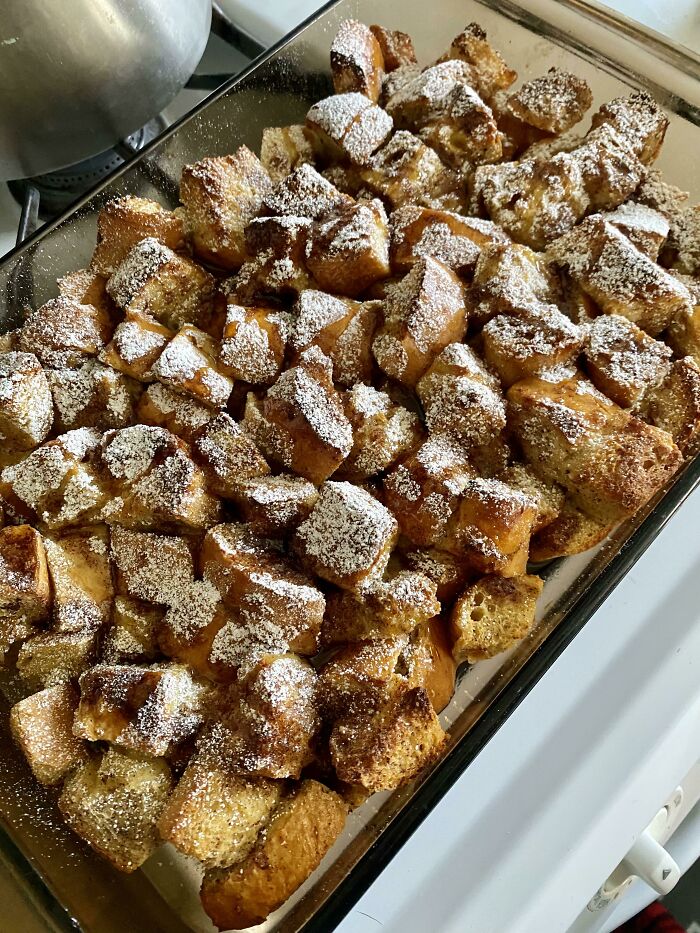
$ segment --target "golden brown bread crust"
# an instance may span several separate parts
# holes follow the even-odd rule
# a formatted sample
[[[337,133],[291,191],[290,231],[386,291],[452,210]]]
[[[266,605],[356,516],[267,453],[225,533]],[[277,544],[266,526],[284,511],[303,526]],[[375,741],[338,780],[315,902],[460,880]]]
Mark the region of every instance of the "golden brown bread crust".
[[[91,270],[102,276],[110,276],[135,245],[146,237],[152,237],[173,250],[182,249],[185,244],[184,229],[181,217],[176,213],[165,210],[160,204],[148,199],[129,196],[110,201],[98,214],[97,244],[91,262]],[[79,299],[84,303],[91,303],[85,293]]]
[[[556,518],[534,534],[530,542],[529,560],[535,564],[561,557],[574,555],[593,548],[603,540],[615,526],[614,523],[602,523],[590,517],[567,501]]]
[[[52,785],[59,781],[85,758],[87,753],[85,743],[73,734],[73,717],[78,704],[78,699],[75,689],[69,684],[62,684],[47,688],[16,703],[11,710],[9,722],[13,737],[28,761],[35,777],[43,784]]]

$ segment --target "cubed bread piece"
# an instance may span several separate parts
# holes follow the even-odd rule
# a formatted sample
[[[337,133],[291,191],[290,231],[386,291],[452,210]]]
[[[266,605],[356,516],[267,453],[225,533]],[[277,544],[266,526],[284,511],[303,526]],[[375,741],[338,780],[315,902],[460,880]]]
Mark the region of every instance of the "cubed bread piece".
[[[147,760],[130,756],[113,747],[92,757],[66,780],[59,802],[59,807],[68,826],[118,869],[125,872],[133,872],[154,852],[158,844],[156,825],[172,788],[170,767],[163,760]]]
[[[538,563],[581,553],[599,544],[612,530],[614,523],[604,523],[597,521],[578,509],[567,500],[554,520],[533,534],[530,543],[529,561],[533,563]]]
[[[604,214],[605,219],[623,233],[632,243],[639,250],[653,261],[657,260],[662,247],[669,234],[670,224],[664,214],[659,211],[640,203],[629,201],[622,204],[613,211]]]
[[[44,367],[61,368],[77,366],[89,357],[95,356],[104,348],[111,336],[112,326],[108,315],[91,305],[85,305],[64,297],[59,297],[50,300],[35,311],[31,312],[20,329],[16,348],[23,353],[33,353]]]
[[[164,614],[164,608],[130,597],[117,595],[114,600],[112,622],[104,637],[101,652],[101,661],[107,664],[124,664],[154,661],[158,654],[157,638]]]
[[[232,498],[239,483],[248,479],[265,475],[270,472],[270,468],[253,441],[228,414],[222,412],[202,426],[195,434],[193,441],[193,451],[206,473],[209,486],[216,495]]]
[[[414,386],[430,365],[437,354],[449,344],[462,339],[466,331],[467,319],[463,287],[454,273],[441,263],[429,256],[417,262],[401,282],[390,288],[384,307],[384,321],[373,341],[373,350],[378,363],[384,372],[408,386]]]
[[[508,96],[506,106],[511,113],[524,122],[548,133],[560,134],[569,130],[582,119],[583,115],[591,106],[593,99],[591,90],[586,80],[571,73],[553,67],[548,70],[547,74],[529,81]]]
[[[267,823],[273,809],[279,803],[284,783],[268,779],[243,777],[233,773],[221,755],[211,751],[199,751],[194,754],[169,799],[158,821],[158,832],[161,838],[175,846],[179,851],[202,862],[209,868],[228,866],[241,861],[252,849],[260,832]]]
[[[280,127],[268,127],[263,130],[260,153],[260,160],[273,182],[280,181],[301,165],[307,163],[314,165],[316,157],[313,133],[304,126],[299,124]]]
[[[251,219],[258,214],[264,199],[272,187],[272,182],[266,170],[257,157],[246,146],[242,146],[232,155],[206,158],[183,169],[180,186],[180,194],[195,255],[204,261],[226,269],[237,269],[248,256],[244,236],[244,228]]]
[[[671,323],[666,334],[667,341],[676,354],[681,357],[690,356],[700,366],[700,303],[694,303],[691,307],[680,312]]]
[[[92,305],[113,318],[117,314],[117,310],[106,290],[107,276],[99,274],[89,269],[82,269],[68,274],[58,279],[57,283],[59,295],[82,304]]]
[[[387,100],[386,108],[399,130],[419,130],[426,125],[445,119],[449,112],[453,93],[457,87],[474,87],[475,77],[473,69],[464,62],[455,60],[439,62],[420,71],[401,84]]]
[[[206,580],[197,580],[183,586],[180,599],[166,613],[157,634],[158,646],[163,654],[187,665],[195,674],[213,680],[229,681],[235,678],[238,671],[234,665],[214,666],[209,660],[213,642],[217,634],[228,625],[237,624],[237,619],[232,610],[222,604],[220,593],[213,583]]]
[[[312,223],[310,218],[285,215],[280,217],[265,217],[255,218],[246,226],[245,235],[248,250],[252,258],[244,263],[236,277],[227,283],[229,299],[250,307],[263,304],[271,298],[282,299],[293,298],[312,284],[305,262],[305,251]]]
[[[678,468],[682,460],[680,452],[667,433],[644,423],[605,398],[591,384],[573,378],[558,383],[532,378],[515,384],[508,392],[509,424],[521,447],[526,458],[538,474],[565,487],[573,503],[603,524],[609,524],[628,516],[644,505]]]
[[[509,87],[517,79],[517,73],[508,67],[500,53],[489,43],[486,32],[477,23],[470,23],[452,42],[448,54],[451,59],[458,59],[469,64],[474,71],[477,89],[487,100],[498,91]]]
[[[306,264],[320,288],[340,295],[357,296],[377,281],[389,276],[389,241],[387,216],[381,202],[375,199],[370,202],[360,202],[340,211],[328,220],[316,222],[307,245]]]
[[[204,910],[221,929],[242,929],[258,924],[281,905],[314,871],[343,829],[348,808],[339,795],[314,780],[303,780],[273,811],[272,818],[253,849],[244,860],[229,868],[211,870],[205,873],[201,894]]]
[[[53,404],[47,377],[37,357],[32,353],[10,351],[6,353],[0,353],[0,442],[10,448],[29,451],[47,438],[53,422]]]
[[[670,366],[671,350],[662,342],[655,340],[625,317],[612,314],[595,318],[588,326],[584,355],[587,371],[592,381],[597,388],[620,406],[627,408],[634,406],[650,388],[662,381]]]
[[[22,644],[17,657],[16,666],[22,680],[31,690],[38,690],[75,680],[91,665],[96,653],[96,637],[94,633],[84,631],[75,633],[42,633],[33,635]]]
[[[484,359],[498,374],[503,385],[506,389],[515,382],[546,368],[568,363],[576,358],[584,342],[584,333],[561,312],[556,305],[538,304],[531,305],[529,312],[516,315],[499,315],[493,318],[484,326],[481,335]]]
[[[383,481],[383,498],[398,521],[402,533],[414,544],[423,546],[433,544],[442,534],[462,492],[474,472],[467,460],[464,449],[452,439],[446,436],[437,435],[430,438],[414,453],[395,468]]]
[[[407,62],[399,66],[393,72],[386,72],[382,85],[382,90],[380,98],[380,102],[384,108],[394,94],[420,74],[422,70],[420,66],[417,62]]]
[[[346,482],[326,482],[321,488],[319,498],[310,515],[298,528],[293,539],[293,546],[306,567],[324,579],[345,589],[358,590],[382,574],[398,535],[398,525],[392,514],[366,490]]]
[[[221,408],[225,406],[233,388],[233,380],[221,371],[218,364],[218,343],[206,333],[191,325],[184,325],[166,346],[152,367],[152,373],[160,381],[214,408]]]
[[[192,554],[193,543],[183,537],[132,530],[115,525],[111,531],[111,554],[115,567],[116,592],[152,603],[171,605],[179,602],[185,589],[194,578],[194,564]]]
[[[330,61],[334,90],[337,96],[349,92],[358,92],[376,103],[380,94],[384,72],[384,60],[381,47],[373,32],[365,24],[355,20],[345,20],[341,24],[331,46]]]
[[[393,128],[393,121],[386,112],[360,93],[349,93],[330,96],[311,106],[306,118],[306,125],[316,134],[317,144],[324,152],[327,158],[333,161],[348,161],[354,165],[361,166],[366,165],[375,151],[386,142]]]
[[[468,218],[448,211],[440,211],[408,204],[394,212],[391,219],[391,245],[390,249],[391,269],[394,274],[405,274],[421,257],[430,256],[439,261],[459,275],[464,275],[473,272],[483,246],[494,242],[507,243],[509,238],[492,222],[473,217]]]
[[[292,320],[287,313],[262,307],[244,307],[230,302],[227,307],[224,328],[219,353],[219,365],[227,375],[254,385],[270,385],[277,379],[282,369]]]
[[[447,741],[447,737],[439,723],[427,692],[423,687],[407,688],[400,686],[376,710],[341,718],[333,726],[329,742],[332,762],[340,779],[349,783],[360,784],[370,791],[391,790],[411,780],[424,768],[438,759]]]
[[[126,426],[132,422],[134,414],[134,403],[140,387],[118,371],[92,359],[74,369],[49,370],[46,374],[55,409],[55,428],[61,433],[78,428],[93,427],[102,430]]]
[[[663,380],[649,389],[642,398],[636,412],[638,416],[669,433],[682,452],[690,451],[700,429],[700,370],[692,358],[674,361]]]
[[[665,264],[671,265],[674,270],[687,275],[696,276],[700,275],[700,247],[697,243],[700,239],[700,205],[696,204],[670,215],[670,230],[668,242],[663,257]]]
[[[109,201],[98,214],[97,244],[91,262],[91,269],[103,276],[111,275],[137,243],[146,238],[153,238],[173,250],[184,248],[184,231],[182,221],[178,214],[165,209],[155,201],[143,198],[128,196]]]
[[[516,314],[527,311],[535,302],[555,303],[557,297],[556,278],[543,257],[522,244],[494,242],[483,246],[476,264],[469,302],[474,306],[472,313],[478,324],[483,324],[498,314]]]
[[[41,535],[27,524],[0,528],[0,650],[5,651],[16,641],[31,634],[37,623],[47,618],[50,609],[51,595],[45,550]]]
[[[454,641],[452,650],[455,661],[459,664],[465,661],[472,663],[501,653],[526,635],[534,623],[536,603],[544,584],[539,577],[531,575],[517,575],[506,578],[495,575],[486,575],[467,587],[455,604],[450,621]]]
[[[335,471],[351,451],[353,442],[351,426],[344,413],[341,398],[332,383],[332,362],[318,347],[313,346],[302,352],[297,365],[285,371],[261,400],[249,394],[245,417],[245,426],[266,457],[317,484],[322,482]]]
[[[447,525],[444,535],[437,545],[461,557],[472,567],[481,573],[495,573],[505,577],[517,576],[524,573],[527,561],[530,537],[537,515],[536,503],[520,491],[497,479],[476,478],[469,481],[462,492],[458,506]]]
[[[107,526],[97,525],[87,528],[70,530],[57,537],[44,539],[47,560],[53,595],[53,612],[52,627],[54,631],[67,633],[96,632],[105,626],[110,617],[114,592],[112,583]]]
[[[465,84],[457,83],[450,93],[444,116],[424,126],[420,131],[420,137],[434,149],[445,163],[457,171],[463,171],[477,165],[496,162],[502,160],[504,139],[491,109],[473,88]]]
[[[604,124],[612,126],[626,141],[644,164],[648,165],[656,159],[660,151],[669,122],[661,107],[648,92],[638,90],[626,97],[618,97],[602,105],[592,118],[592,129]]]
[[[125,320],[117,326],[110,341],[99,355],[100,360],[120,372],[137,380],[148,382],[155,379],[151,369],[163,350],[174,335],[172,331],[148,316],[140,313],[127,313]]]
[[[536,504],[537,512],[532,531],[533,535],[557,519],[565,505],[565,494],[563,489],[555,483],[541,479],[530,467],[523,463],[514,463],[501,472],[497,478],[527,496]]]
[[[86,755],[85,742],[73,735],[73,718],[78,702],[77,692],[70,684],[62,684],[47,688],[16,703],[10,711],[9,722],[12,735],[27,760],[34,775],[41,784],[51,785],[57,783],[70,771],[84,760]]]
[[[274,476],[259,476],[238,482],[232,492],[231,496],[241,517],[255,534],[275,538],[291,533],[310,513],[318,498],[316,487],[309,481],[301,477],[285,474],[281,474]]]
[[[373,638],[386,638],[411,632],[419,625],[439,614],[441,606],[436,597],[436,584],[423,574],[415,571],[404,570],[387,580],[376,580],[365,586],[360,594],[335,591],[329,595],[322,633],[323,646],[360,641]]]
[[[148,315],[170,329],[177,330],[185,324],[192,324],[205,329],[210,325],[215,284],[215,278],[195,262],[184,256],[179,255],[153,238],[149,237],[137,243],[107,281],[107,292],[124,312],[138,312]]]
[[[473,571],[469,571],[462,560],[454,555],[433,547],[410,550],[402,555],[403,559],[409,568],[427,577],[436,585],[436,597],[441,604],[451,603],[464,586],[469,576],[473,575]]]
[[[589,209],[598,209],[609,210],[618,206],[634,193],[646,172],[645,166],[636,156],[627,139],[611,125],[604,124],[595,129],[591,130],[576,148],[570,151],[569,156],[581,172],[584,188],[589,201]]]
[[[305,162],[280,181],[265,196],[260,211],[261,216],[285,216],[315,220],[331,212],[353,203],[353,199],[340,191],[311,165]]]
[[[283,557],[271,542],[252,533],[247,526],[238,524],[224,524],[211,529],[205,537],[200,559],[204,577],[215,585],[225,603],[237,612],[243,623],[251,622],[260,629],[269,628],[272,635],[289,644],[291,650],[299,654],[310,655],[315,653],[325,607],[325,597],[308,578]]]
[[[464,204],[462,185],[458,176],[454,171],[443,164],[436,152],[407,130],[399,130],[385,145],[380,148],[360,172],[361,178],[369,190],[386,202],[392,210],[410,203],[446,210],[459,210]]]
[[[181,394],[159,382],[155,382],[146,389],[139,399],[136,411],[136,422],[146,425],[163,428],[190,443],[196,431],[208,422],[215,414],[210,408],[195,399]]]
[[[353,430],[353,448],[350,455],[341,468],[342,475],[359,480],[372,476],[388,469],[420,443],[423,435],[420,419],[417,414],[393,402],[387,394],[361,383],[354,386],[345,396],[345,410]]]
[[[505,427],[506,421],[505,405],[498,382],[472,350],[466,344],[450,343],[436,358],[417,386],[417,392],[423,406],[428,427],[432,434],[450,433],[468,445],[487,443]]]
[[[207,689],[201,683],[194,681],[187,668],[181,665],[154,665],[149,668],[129,665],[97,664],[79,677],[80,700],[74,723],[74,735],[92,741],[107,741],[116,745],[145,755],[164,756],[182,741],[195,733],[203,722],[203,707]]]
[[[371,25],[369,28],[379,45],[383,56],[385,72],[390,72],[404,65],[413,63],[417,61],[412,40],[409,34],[396,30],[390,30],[378,25]]]

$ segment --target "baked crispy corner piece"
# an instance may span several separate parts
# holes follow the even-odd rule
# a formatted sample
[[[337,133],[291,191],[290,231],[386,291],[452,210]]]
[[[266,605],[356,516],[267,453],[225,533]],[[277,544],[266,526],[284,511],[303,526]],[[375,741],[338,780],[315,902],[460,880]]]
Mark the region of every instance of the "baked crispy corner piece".
[[[144,238],[152,237],[171,249],[178,250],[184,248],[184,230],[182,220],[178,214],[167,210],[156,202],[148,199],[128,196],[110,201],[98,214],[97,244],[91,262],[91,270],[105,277],[111,275],[133,247]]]
[[[593,99],[591,89],[585,80],[571,73],[552,67],[545,75],[527,82],[516,91],[508,96],[506,104],[508,110],[522,121],[547,133],[558,134],[566,132],[582,119],[583,115],[591,106]]]
[[[649,93],[644,91],[636,91],[626,97],[618,97],[602,105],[592,118],[592,130],[604,124],[609,124],[621,135],[643,163],[648,166],[658,157],[669,124],[669,120],[659,105]]]
[[[36,779],[42,784],[51,785],[59,781],[86,757],[85,743],[73,734],[73,719],[78,702],[76,691],[70,684],[62,684],[47,688],[20,701],[12,707],[9,721],[12,734],[28,762]]]
[[[136,870],[157,848],[156,824],[172,788],[172,780],[169,766],[162,760],[148,760],[129,756],[111,747],[103,753],[98,752],[66,779],[59,801],[59,807],[68,826],[118,869],[127,873]]]
[[[448,53],[449,58],[462,60],[472,66],[477,76],[478,90],[487,101],[498,91],[510,87],[517,78],[517,72],[509,68],[500,53],[492,47],[483,28],[475,23],[471,23],[453,40]]]
[[[216,925],[223,929],[243,929],[261,922],[296,890],[317,867],[343,829],[348,808],[340,796],[315,780],[305,780],[279,803],[265,831],[247,857],[233,867],[209,871],[205,875],[201,892],[203,907]]]
[[[457,664],[466,661],[473,663],[500,653],[525,636],[534,623],[536,602],[544,583],[538,576],[523,575],[504,578],[493,574],[481,578],[466,588],[454,606],[450,623],[454,640],[452,652]]]
[[[373,32],[364,24],[356,20],[345,20],[340,26],[331,46],[330,55],[330,63],[335,93],[358,92],[376,103],[380,95],[384,73],[384,60],[382,49]]]

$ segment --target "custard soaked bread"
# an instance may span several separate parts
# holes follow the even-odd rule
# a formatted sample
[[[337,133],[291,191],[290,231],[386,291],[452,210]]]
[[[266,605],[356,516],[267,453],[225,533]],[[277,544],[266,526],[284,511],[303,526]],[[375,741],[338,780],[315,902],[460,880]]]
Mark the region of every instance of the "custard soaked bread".
[[[329,52],[333,94],[313,104],[299,123],[263,130],[260,158],[245,146],[184,167],[177,210],[144,198],[122,197],[102,207],[91,266],[62,277],[53,296],[0,341],[0,650],[23,695],[10,714],[10,729],[38,781],[58,788],[60,810],[71,828],[121,871],[134,871],[165,841],[202,867],[202,905],[220,929],[243,928],[263,922],[315,871],[341,833],[348,809],[414,779],[445,752],[457,666],[499,656],[533,630],[543,583],[533,566],[592,548],[657,494],[696,447],[700,423],[700,209],[652,168],[669,122],[653,99],[640,91],[598,106],[585,79],[555,68],[521,82],[478,24],[467,25],[438,61],[419,64],[410,35],[350,19],[342,24]]]

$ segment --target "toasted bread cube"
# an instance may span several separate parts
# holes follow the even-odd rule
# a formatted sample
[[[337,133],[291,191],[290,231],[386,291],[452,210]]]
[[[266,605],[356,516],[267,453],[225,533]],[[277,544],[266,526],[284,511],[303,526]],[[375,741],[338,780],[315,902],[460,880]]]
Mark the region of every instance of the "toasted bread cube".
[[[111,533],[111,555],[116,568],[116,591],[148,602],[169,605],[179,602],[185,589],[194,578],[194,564],[190,542],[182,537],[132,530],[115,525]]]
[[[131,756],[113,748],[92,757],[66,780],[59,802],[59,807],[68,826],[118,869],[125,872],[133,872],[154,852],[158,844],[156,825],[172,788],[170,767],[163,760],[146,760]]]
[[[307,247],[306,262],[308,268],[321,288],[334,293],[353,297],[364,291],[375,282],[390,275],[388,223],[385,211],[380,201],[376,199],[370,202],[363,202],[353,205],[326,221],[317,223]]]
[[[264,455],[316,484],[320,484],[337,469],[352,449],[352,430],[343,410],[341,397],[332,384],[332,363],[318,347],[312,346],[301,354],[298,364],[284,372],[261,401],[249,394],[245,417],[245,426],[257,443]]]
[[[232,772],[220,754],[200,750],[193,756],[170,797],[158,821],[158,833],[162,839],[174,845],[179,851],[202,862],[209,868],[228,866],[239,862],[247,856],[282,795],[283,782],[262,778],[242,777]]]
[[[391,267],[394,274],[407,273],[420,258],[430,256],[439,261],[459,275],[464,275],[473,272],[483,247],[494,242],[507,243],[507,237],[495,224],[478,218],[466,217],[446,211],[439,211],[412,205],[408,205],[394,212],[391,219],[391,245],[390,249]]]
[[[37,623],[48,617],[50,608],[51,594],[44,544],[41,535],[27,524],[0,528],[0,650],[5,651],[16,641],[31,634]]]
[[[47,688],[16,703],[10,711],[9,723],[14,740],[19,746],[28,762],[35,777],[42,784],[51,785],[57,783],[86,757],[85,743],[75,736],[72,731],[74,714],[78,704],[77,693],[71,685],[63,684]]]
[[[82,304],[91,305],[104,312],[111,317],[115,315],[116,309],[106,290],[107,277],[87,269],[69,273],[57,280],[59,295]]]
[[[226,269],[237,269],[248,256],[244,236],[244,227],[259,211],[265,197],[272,188],[270,176],[256,156],[246,146],[242,146],[232,155],[206,158],[183,169],[180,187],[180,193],[195,255],[204,261]]]
[[[477,23],[471,23],[452,41],[449,51],[450,59],[458,59],[469,64],[475,72],[477,89],[487,100],[500,90],[508,88],[517,79],[517,73],[509,68],[498,51],[494,49],[488,41],[486,32]]]
[[[164,608],[127,596],[116,596],[114,600],[112,623],[104,637],[101,654],[101,661],[107,664],[123,664],[154,661],[158,654],[157,636],[164,616]]]
[[[570,233],[551,244],[549,254],[555,262],[568,268],[573,278],[606,314],[617,314],[630,320],[653,336],[661,332],[684,310],[690,307],[692,301],[689,291],[675,278],[634,247],[620,231],[601,217],[590,217]]]
[[[668,249],[664,251],[664,262],[668,263],[669,258],[673,269],[683,274],[694,276],[700,275],[700,249],[698,242],[700,235],[700,205],[694,205],[670,215],[671,219]]]
[[[449,344],[462,339],[466,331],[467,319],[463,287],[454,273],[441,263],[429,256],[417,262],[405,278],[389,290],[384,309],[384,322],[373,342],[373,350],[379,366],[388,375],[409,386],[414,386],[440,352]]]
[[[392,117],[361,93],[352,92],[333,95],[317,102],[309,109],[305,123],[317,136],[319,144],[330,158],[337,162],[346,159],[356,165],[366,165],[372,155],[388,138],[393,127]]]
[[[366,491],[347,482],[327,482],[321,487],[319,499],[308,518],[297,529],[293,541],[296,550],[305,566],[322,578],[345,589],[358,590],[382,574],[398,535],[398,525],[392,514]]]
[[[196,674],[211,680],[232,680],[238,671],[230,665],[224,670],[211,664],[209,660],[213,642],[218,632],[228,625],[237,621],[230,609],[223,605],[220,593],[213,583],[206,580],[197,580],[183,586],[180,598],[166,613],[157,634],[158,646],[165,655],[183,663]]]
[[[402,534],[415,544],[423,547],[434,543],[442,534],[462,492],[474,472],[467,460],[463,448],[448,437],[438,435],[428,439],[418,450],[397,467],[384,479],[383,486],[384,500],[398,520]]]
[[[155,665],[147,668],[129,665],[97,664],[80,676],[80,700],[74,723],[74,734],[90,741],[108,741],[116,745],[145,755],[164,756],[181,741],[194,734],[203,722],[202,708],[207,689],[193,680],[186,667],[178,665]]]
[[[97,243],[91,262],[91,269],[103,276],[111,275],[135,245],[142,240],[151,237],[173,250],[184,248],[184,231],[182,221],[178,214],[165,209],[158,203],[148,199],[128,196],[112,200],[99,212],[98,219]]]
[[[100,360],[123,374],[144,382],[153,381],[155,377],[152,372],[152,367],[168,343],[174,336],[173,332],[149,317],[140,313],[128,313],[124,321],[116,327],[111,340],[100,354]]]
[[[17,349],[23,353],[34,353],[44,367],[59,368],[78,366],[88,357],[95,356],[105,347],[111,335],[112,326],[107,314],[91,305],[82,304],[64,297],[58,297],[51,300],[29,315],[19,332]]]
[[[363,479],[388,469],[402,457],[419,444],[422,438],[421,424],[418,415],[393,402],[387,394],[364,384],[357,384],[347,393],[345,409],[353,429],[353,449],[341,469],[344,476]]]
[[[431,547],[412,550],[402,555],[409,568],[427,577],[436,585],[436,597],[441,604],[452,602],[457,595],[464,587],[470,573],[462,560],[447,552]]]
[[[193,452],[207,474],[210,488],[218,495],[228,498],[232,498],[239,483],[248,479],[265,475],[270,472],[270,468],[253,441],[228,414],[222,412],[206,423],[195,433],[193,441]]]
[[[410,688],[400,687],[393,691],[378,709],[340,719],[334,724],[329,741],[332,762],[340,779],[349,783],[360,784],[371,792],[393,789],[412,779],[423,769],[437,760],[446,744],[447,738],[438,721],[427,691],[421,687]]]
[[[387,99],[386,108],[398,130],[418,130],[427,125],[447,117],[454,90],[459,87],[473,87],[475,77],[473,69],[467,64],[461,61],[443,61],[418,72],[403,82]]]
[[[503,156],[503,135],[500,131],[492,110],[472,87],[458,82],[450,93],[445,115],[420,129],[420,137],[434,149],[446,164],[459,171],[471,166],[500,161]]]
[[[302,125],[291,125],[282,127],[268,127],[263,130],[260,153],[260,160],[273,182],[280,181],[301,165],[307,163],[314,165],[316,157],[313,133]]]
[[[643,397],[637,411],[638,415],[653,425],[668,432],[683,453],[691,449],[700,428],[700,370],[692,358],[685,358],[674,362],[663,381],[651,387]]]
[[[519,442],[525,456],[538,474],[565,487],[575,505],[603,524],[613,523],[635,512],[654,494],[679,467],[682,459],[680,452],[667,433],[642,422],[602,396],[591,385],[576,379],[553,383],[532,377],[515,384],[508,392],[510,426]]]
[[[233,388],[233,381],[220,370],[217,362],[218,345],[209,335],[193,326],[185,324],[166,346],[152,368],[153,375],[162,382],[199,400],[213,408],[224,408]]]
[[[109,558],[108,533],[106,526],[94,526],[86,529],[70,530],[55,538],[46,537],[44,541],[53,594],[53,631],[66,633],[95,632],[104,627],[110,617],[114,592]]]
[[[271,385],[278,377],[282,369],[291,325],[290,317],[286,313],[266,308],[245,307],[230,302],[227,307],[224,327],[219,354],[219,365],[227,375],[254,385]]]
[[[388,580],[373,581],[364,587],[360,595],[346,592],[334,592],[329,595],[322,636],[324,646],[375,638],[386,638],[409,633],[422,623],[439,614],[441,606],[436,597],[436,584],[419,572],[405,570]]]
[[[554,275],[542,256],[525,246],[515,243],[494,242],[483,246],[476,264],[470,298],[474,305],[473,314],[479,324],[484,324],[497,314],[516,314],[528,311],[534,302],[555,303],[557,296]]]
[[[14,449],[29,450],[41,443],[48,436],[53,420],[53,405],[47,376],[34,353],[10,352],[0,354],[0,442]]]
[[[55,427],[61,433],[78,428],[93,427],[102,430],[126,426],[132,422],[134,414],[134,402],[138,384],[130,381],[126,376],[95,360],[90,360],[75,369],[65,369],[49,370],[46,375],[55,407]]]
[[[612,126],[626,141],[644,164],[648,165],[656,159],[660,151],[669,121],[661,108],[649,93],[644,91],[636,91],[626,97],[618,97],[604,104],[592,117],[592,126],[593,130],[604,124]]]
[[[669,235],[670,227],[668,219],[659,211],[645,205],[629,201],[622,204],[613,211],[603,215],[605,219],[623,233],[631,241],[633,245],[650,259],[656,261],[663,245]]]
[[[305,251],[312,223],[309,217],[284,216],[254,218],[247,226],[245,232],[246,243],[252,258],[244,263],[235,278],[230,281],[228,288],[229,298],[246,306],[263,304],[271,296],[277,298],[294,298],[303,289],[311,286],[311,279],[305,264]]]
[[[261,922],[276,909],[312,874],[343,829],[348,808],[339,795],[314,780],[304,780],[289,796],[285,797],[274,811],[271,820],[246,858],[232,867],[206,871],[200,896],[205,910],[220,929],[243,929]]]
[[[467,661],[471,663],[497,655],[525,636],[534,623],[536,603],[544,585],[540,577],[529,575],[518,575],[507,578],[488,574],[467,587],[454,606],[450,621],[454,641],[453,656],[457,664]]]
[[[136,411],[136,421],[145,425],[163,428],[190,443],[196,431],[208,422],[215,415],[211,409],[195,399],[182,395],[169,387],[157,382],[150,385],[140,397]]]
[[[83,672],[89,668],[96,653],[96,634],[86,631],[72,633],[42,633],[33,635],[22,644],[16,661],[17,669],[23,682],[32,690],[38,690],[77,679]]]
[[[416,136],[406,130],[399,130],[384,146],[379,149],[360,173],[362,180],[373,193],[384,200],[392,210],[410,203],[446,210],[458,210],[464,205],[460,181],[456,173],[444,165],[437,154]]]
[[[380,103],[385,107],[389,100],[400,90],[419,75],[422,70],[420,66],[417,62],[406,62],[391,72],[386,72],[382,85],[382,90],[380,98]]]
[[[605,124],[590,131],[577,147],[570,151],[569,157],[577,166],[580,171],[590,208],[609,210],[615,208],[623,202],[635,191],[646,172],[644,165],[636,156],[627,139],[612,126]]]
[[[310,513],[318,498],[318,493],[314,485],[302,477],[284,474],[274,476],[258,476],[238,483],[232,493],[232,497],[243,520],[254,533],[266,537],[278,537],[291,533]]]
[[[417,391],[425,412],[426,422],[430,431],[435,434],[449,432],[467,444],[482,444],[490,442],[506,425],[505,404],[497,381],[468,346],[460,343],[451,343],[439,354],[418,384]]]
[[[530,543],[529,561],[539,563],[559,557],[565,557],[581,553],[594,547],[606,537],[614,527],[614,523],[604,523],[597,521],[578,509],[571,502],[566,501],[555,519],[533,534]]]
[[[588,374],[596,387],[621,407],[629,408],[638,403],[647,390],[662,381],[670,366],[671,350],[663,343],[652,338],[627,318],[612,314],[599,316],[589,324],[584,354]]]
[[[364,24],[356,20],[345,20],[341,24],[331,46],[330,61],[334,90],[336,95],[341,95],[347,92],[358,92],[376,103],[380,94],[384,72],[384,60],[380,44],[372,31]]]
[[[212,582],[219,591],[224,602],[238,613],[243,622],[249,619],[263,629],[265,623],[276,628],[276,634],[284,637],[294,652],[301,654],[314,654],[325,608],[324,595],[312,584],[310,579],[285,560],[271,542],[254,534],[244,525],[224,524],[211,529],[205,537],[201,553],[201,564],[205,579]]]
[[[210,322],[215,280],[213,276],[187,257],[179,255],[153,238],[149,237],[137,243],[107,281],[107,292],[124,312],[138,312],[148,315],[170,329],[177,330],[185,324],[192,324],[206,329]]]
[[[669,326],[666,336],[668,343],[677,355],[682,357],[689,356],[693,358],[698,365],[700,365],[700,303],[695,303],[692,307],[680,312]]]
[[[580,328],[569,320],[555,305],[538,304],[532,306],[530,313],[516,316],[500,315],[491,319],[482,330],[483,351],[485,360],[498,374],[505,389],[519,380],[546,368],[568,363],[577,357],[584,341],[584,335]]]
[[[260,212],[261,216],[284,216],[316,220],[327,214],[353,203],[353,199],[340,191],[309,164],[305,163],[301,165],[280,181],[265,195]]]
[[[571,73],[555,68],[550,68],[546,75],[527,82],[519,89],[508,96],[506,106],[511,113],[522,121],[547,133],[560,134],[566,132],[582,119],[585,112],[590,108],[593,99],[591,90],[586,80]]]
[[[370,25],[370,30],[380,46],[383,58],[385,71],[390,73],[403,65],[417,63],[416,55],[411,37],[406,33],[396,30],[389,30],[379,25]]]
[[[501,472],[497,478],[527,496],[536,504],[537,512],[532,531],[533,535],[557,519],[565,505],[565,494],[563,489],[555,483],[543,480],[529,467],[523,463],[514,463]]]

